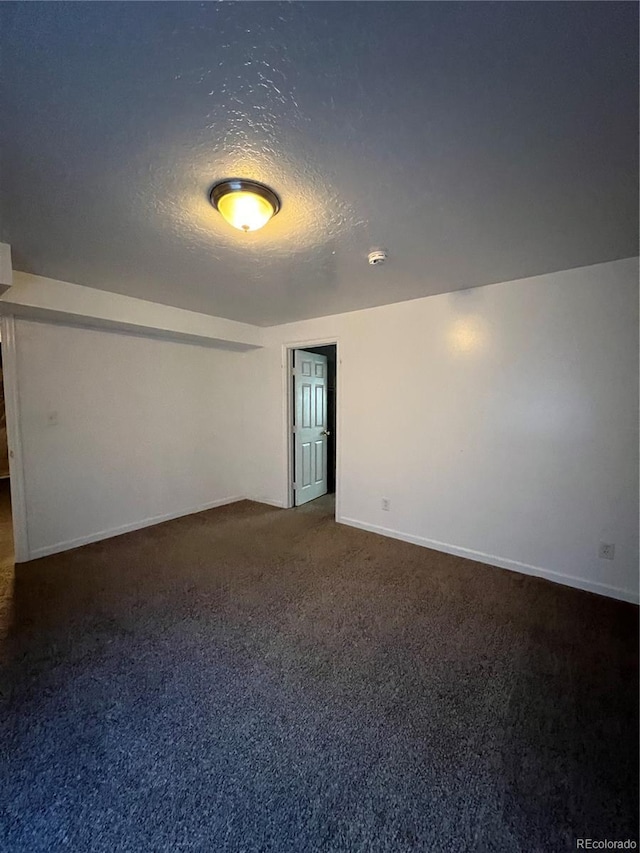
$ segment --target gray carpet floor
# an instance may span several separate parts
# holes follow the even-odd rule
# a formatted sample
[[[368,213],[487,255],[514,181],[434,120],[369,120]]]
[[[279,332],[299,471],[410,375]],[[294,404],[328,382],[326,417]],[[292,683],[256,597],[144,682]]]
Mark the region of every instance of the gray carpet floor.
[[[637,607],[336,525],[329,498],[289,512],[245,501],[16,567],[15,580],[5,574],[0,799],[0,849],[17,853],[149,851],[363,851],[501,851],[570,851],[579,837],[637,840],[638,742]]]

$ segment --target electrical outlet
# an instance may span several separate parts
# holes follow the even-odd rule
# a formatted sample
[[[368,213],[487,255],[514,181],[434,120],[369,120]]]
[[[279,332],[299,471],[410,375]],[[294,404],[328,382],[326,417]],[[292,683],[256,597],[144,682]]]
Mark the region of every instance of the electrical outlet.
[[[390,511],[391,503],[390,499],[388,498],[382,498],[381,503],[381,507],[383,511]]]
[[[608,543],[600,542],[599,547],[598,554],[599,558],[604,559],[613,560],[615,552],[615,545],[612,543]]]
[[[47,426],[53,426],[58,424],[58,411],[51,411],[47,413]]]

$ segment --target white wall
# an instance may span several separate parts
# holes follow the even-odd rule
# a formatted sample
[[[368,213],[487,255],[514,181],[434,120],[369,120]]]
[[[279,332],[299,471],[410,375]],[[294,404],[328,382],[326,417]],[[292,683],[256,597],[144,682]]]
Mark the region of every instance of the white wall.
[[[348,523],[610,595],[637,600],[638,582],[638,260],[631,259],[268,329],[268,347],[243,355],[245,396],[260,421],[246,417],[254,456],[245,472],[244,490],[250,496],[284,506],[287,496],[282,370],[282,343],[339,339],[339,487],[341,521]],[[615,542],[615,560],[606,562],[597,557],[599,541]],[[391,512],[381,511],[381,497],[391,499]]]
[[[20,409],[19,414],[24,462],[28,544],[32,558],[157,521],[224,503],[240,496],[239,381],[241,357],[238,353],[95,330],[16,320],[16,350]]]

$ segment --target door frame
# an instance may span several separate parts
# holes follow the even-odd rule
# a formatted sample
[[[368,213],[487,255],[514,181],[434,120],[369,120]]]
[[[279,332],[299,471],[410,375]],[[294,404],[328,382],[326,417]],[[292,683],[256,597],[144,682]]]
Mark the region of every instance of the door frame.
[[[341,493],[342,479],[341,475],[342,415],[342,368],[340,344],[338,336],[333,337],[300,341],[292,341],[282,344],[282,384],[284,439],[284,473],[283,504],[284,508],[293,508],[295,504],[293,484],[294,460],[294,444],[293,435],[294,417],[293,394],[293,350],[314,347],[336,345],[336,420],[335,455],[336,470],[335,475],[335,517],[337,522],[340,517]]]
[[[28,538],[24,468],[20,422],[20,406],[18,386],[17,358],[15,328],[15,319],[13,315],[2,315],[0,319],[2,339],[2,351],[5,410],[9,456],[10,486],[15,563],[27,562],[30,558]]]

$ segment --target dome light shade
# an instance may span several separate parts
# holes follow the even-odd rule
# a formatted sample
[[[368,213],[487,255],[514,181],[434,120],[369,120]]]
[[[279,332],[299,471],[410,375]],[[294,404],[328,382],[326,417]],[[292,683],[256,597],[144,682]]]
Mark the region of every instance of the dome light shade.
[[[258,230],[264,226],[280,209],[280,201],[275,192],[265,185],[251,180],[239,179],[228,179],[218,183],[212,188],[210,196],[211,203],[228,223],[239,230],[246,232]]]

